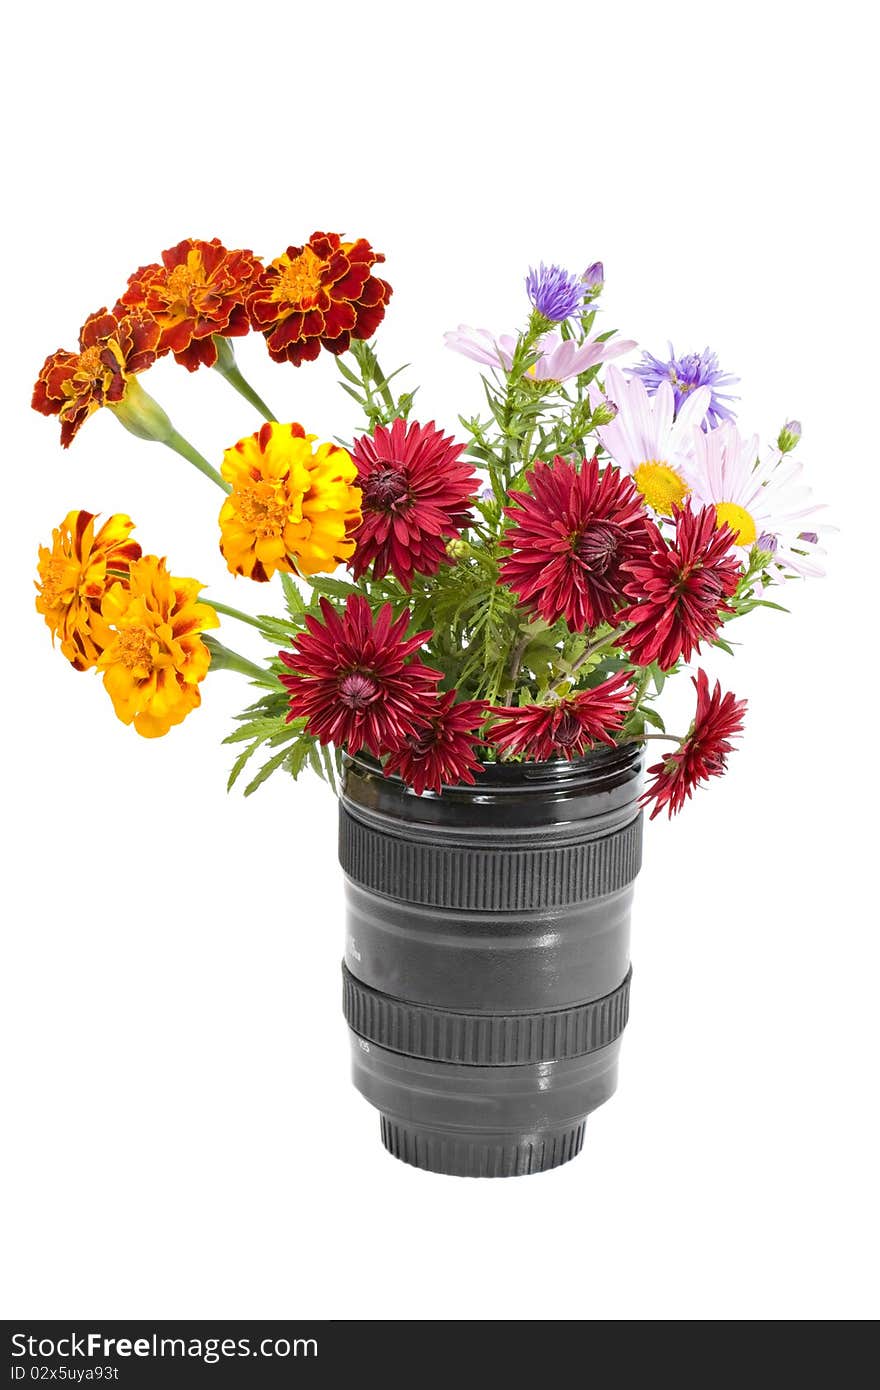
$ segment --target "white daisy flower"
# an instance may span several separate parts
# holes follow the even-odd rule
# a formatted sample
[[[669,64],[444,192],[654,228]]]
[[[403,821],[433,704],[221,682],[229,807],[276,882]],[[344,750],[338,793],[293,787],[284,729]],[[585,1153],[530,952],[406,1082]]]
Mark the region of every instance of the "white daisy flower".
[[[817,558],[825,554],[819,543],[821,534],[833,528],[816,524],[815,517],[826,509],[811,502],[811,489],[801,481],[802,464],[772,445],[760,450],[758,435],[743,441],[734,423],[728,421],[708,432],[693,430],[693,454],[687,475],[695,505],[714,504],[720,525],[726,521],[737,538],[733,550],[745,561],[754,544],[773,555],[773,564],[782,571],[807,577],[825,574]]]
[[[673,388],[669,382],[661,382],[653,395],[649,395],[644,383],[637,377],[628,378],[612,365],[605,374],[607,397],[617,408],[616,419],[597,430],[598,437],[616,464],[630,475],[646,503],[660,516],[671,516],[673,506],[681,506],[689,493],[688,468],[693,451],[693,432],[704,419],[711,400],[711,389],[704,385],[687,396],[676,419]],[[602,399],[597,391],[594,404]]]

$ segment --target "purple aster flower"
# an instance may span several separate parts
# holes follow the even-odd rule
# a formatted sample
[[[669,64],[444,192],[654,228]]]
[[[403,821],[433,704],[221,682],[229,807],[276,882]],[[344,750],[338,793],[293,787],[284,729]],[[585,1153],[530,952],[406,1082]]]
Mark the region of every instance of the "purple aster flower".
[[[735,416],[728,403],[740,399],[729,394],[728,388],[737,384],[740,379],[721,370],[715,353],[706,348],[700,353],[691,353],[677,358],[670,342],[668,361],[662,361],[647,352],[643,353],[643,362],[631,370],[644,381],[649,393],[654,394],[662,382],[668,382],[673,386],[675,414],[677,414],[690,393],[702,386],[708,386],[712,392],[703,426],[704,430],[713,429],[724,420],[733,420]]]
[[[583,281],[577,276],[556,265],[546,267],[542,262],[537,270],[531,266],[525,282],[529,300],[536,312],[551,322],[562,322],[575,314],[582,306],[586,287]]]

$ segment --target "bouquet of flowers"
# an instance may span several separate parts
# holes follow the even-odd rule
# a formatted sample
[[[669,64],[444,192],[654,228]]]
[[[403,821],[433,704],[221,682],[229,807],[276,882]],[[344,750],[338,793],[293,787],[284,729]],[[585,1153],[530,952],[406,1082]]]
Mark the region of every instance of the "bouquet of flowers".
[[[795,458],[801,425],[788,420],[771,444],[739,432],[733,408],[736,382],[710,351],[622,362],[637,346],[601,326],[602,264],[578,273],[542,264],[527,273],[522,329],[509,335],[461,327],[447,334],[448,346],[481,367],[486,410],[447,429],[413,419],[415,392],[381,367],[372,341],[392,296],[391,285],[375,272],[385,259],[366,241],[317,232],[268,263],[212,240],[186,239],[131,275],[115,305],[87,317],[76,348],[50,354],[34,387],[33,408],[59,418],[66,449],[94,410],[106,407],[133,435],[174,449],[220,488],[219,547],[230,573],[260,585],[279,577],[278,613],[253,614],[201,598],[202,584],[173,574],[164,558],[142,552],[129,515],[71,511],[39,553],[37,608],[76,671],[98,670],[118,717],[146,738],[164,735],[200,705],[200,685],[211,669],[240,671],[256,689],[228,742],[238,746],[229,786],[248,768],[247,793],[281,769],[296,777],[307,765],[335,786],[342,754],[365,752],[423,797],[478,778],[486,761],[574,759],[598,744],[666,740],[644,797],[653,813],[678,811],[697,785],[723,772],[746,706],[696,670],[694,716],[688,730],[668,735],[657,702],[669,677],[713,645],[730,652],[729,625],[759,606],[777,607],[782,584],[821,572],[823,526]],[[319,441],[304,424],[279,421],[239,371],[232,340],[250,332],[262,334],[272,361],[304,368],[324,351],[334,354],[343,387],[364,412],[363,432],[351,441]],[[264,420],[212,463],[181,436],[141,380],[156,358],[169,353],[190,374],[212,367]],[[222,619],[256,626],[272,650],[263,665],[247,660],[211,634]]]

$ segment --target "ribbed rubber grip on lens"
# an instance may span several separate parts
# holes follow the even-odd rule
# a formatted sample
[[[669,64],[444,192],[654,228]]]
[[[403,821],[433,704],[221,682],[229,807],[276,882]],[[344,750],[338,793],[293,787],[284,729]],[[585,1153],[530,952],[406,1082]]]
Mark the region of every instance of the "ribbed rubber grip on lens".
[[[446,844],[388,834],[354,816],[344,805],[340,807],[339,858],[345,874],[362,886],[400,901],[458,909],[501,912],[560,907],[607,895],[632,883],[641,867],[642,815],[607,835],[578,842],[519,848]]]
[[[343,1009],[348,1024],[360,1037],[388,1050],[414,1057],[463,1065],[486,1066],[524,1065],[576,1057],[607,1047],[621,1035],[628,1019],[631,969],[619,987],[609,995],[562,1010],[501,1015],[452,1012],[413,1003],[376,991],[357,980],[343,963]]]
[[[525,1175],[547,1171],[572,1159],[580,1152],[584,1140],[585,1120],[566,1129],[546,1134],[488,1140],[429,1131],[421,1127],[403,1124],[381,1115],[381,1139],[388,1151],[403,1162],[432,1172],[465,1177],[500,1177]]]

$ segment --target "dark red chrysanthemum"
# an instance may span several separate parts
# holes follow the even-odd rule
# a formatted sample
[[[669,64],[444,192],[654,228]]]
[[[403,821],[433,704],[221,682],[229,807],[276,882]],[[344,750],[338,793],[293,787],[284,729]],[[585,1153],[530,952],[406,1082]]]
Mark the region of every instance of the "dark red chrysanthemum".
[[[649,523],[650,550],[625,565],[630,577],[624,590],[633,603],[619,614],[620,621],[634,624],[617,642],[627,650],[635,664],[646,666],[656,660],[662,669],[669,669],[680,659],[688,660],[701,643],[714,637],[725,614],[733,611],[726,601],[735,591],[741,575],[740,563],[727,552],[736,537],[726,523],[718,529],[715,508],[709,505],[694,513],[689,507],[672,509],[676,528],[674,539],[667,541],[653,523]]]
[[[275,361],[290,361],[296,365],[317,359],[322,347],[337,355],[348,351],[352,339],[368,339],[373,335],[384,317],[385,307],[392,294],[392,286],[371,274],[373,266],[385,260],[364,238],[345,243],[338,234],[315,232],[304,246],[292,246],[268,266],[256,282],[248,302],[253,326],[265,335],[270,355]]]
[[[309,615],[305,620],[309,631],[295,640],[293,652],[279,652],[279,658],[294,673],[279,679],[290,692],[289,720],[305,717],[307,730],[323,744],[332,743],[354,754],[364,746],[377,757],[398,750],[406,737],[416,732],[425,722],[425,711],[435,697],[435,687],[442,675],[410,657],[432,634],[427,630],[406,638],[410,615],[406,611],[394,621],[391,605],[386,602],[373,617],[366,597],[351,594],[342,617],[324,597],[320,600],[323,622]]]
[[[630,673],[620,673],[609,678],[597,686],[549,705],[527,705],[519,707],[496,707],[491,713],[502,717],[489,730],[489,740],[502,754],[517,755],[536,761],[580,756],[598,741],[613,745],[613,732],[619,729],[632,708],[633,692]]]
[[[390,570],[409,591],[414,573],[434,574],[446,557],[446,540],[456,537],[472,518],[468,505],[479,481],[469,464],[459,459],[463,446],[436,429],[433,422],[423,426],[396,418],[389,429],[380,425],[372,435],[357,439],[352,453],[358,470],[357,484],[362,490],[362,523],[354,534],[356,549],[349,563],[356,579],[372,564],[374,578],[383,578]]]
[[[647,512],[633,482],[610,463],[600,474],[598,460],[583,461],[580,468],[557,456],[551,464],[539,460],[529,472],[530,494],[515,494],[515,504],[504,511],[515,522],[505,536],[513,551],[501,566],[501,579],[550,624],[563,616],[571,629],[579,632],[614,620],[615,611],[624,601],[625,565],[642,553],[646,545]]]
[[[735,750],[729,739],[742,733],[747,701],[736,699],[732,693],[722,694],[718,681],[710,694],[707,674],[701,668],[692,680],[697,692],[697,710],[690,732],[676,751],[648,769],[654,780],[641,799],[643,805],[655,802],[651,820],[667,807],[670,819],[679,811],[697,786],[714,776],[721,776],[726,770],[726,755]]]
[[[443,786],[458,783],[474,784],[474,771],[481,770],[474,748],[485,743],[477,734],[485,719],[487,701],[456,701],[456,691],[449,691],[435,697],[431,705],[422,711],[427,721],[423,727],[406,737],[401,745],[386,761],[384,771],[389,774],[395,772],[420,796],[428,788],[440,794]]]

